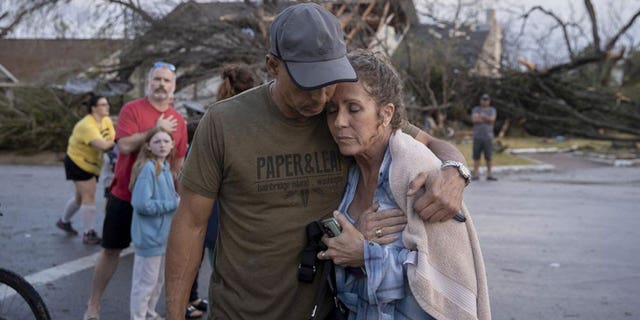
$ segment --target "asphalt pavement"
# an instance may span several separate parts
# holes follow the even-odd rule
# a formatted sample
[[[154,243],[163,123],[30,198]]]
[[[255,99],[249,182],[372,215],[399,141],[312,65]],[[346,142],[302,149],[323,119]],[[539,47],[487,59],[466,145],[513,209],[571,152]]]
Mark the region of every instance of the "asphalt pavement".
[[[482,179],[471,184],[465,193],[465,199],[477,228],[487,268],[493,319],[640,319],[640,213],[640,168],[617,168],[593,163],[559,154],[539,159],[556,166],[556,170],[548,172],[498,173],[499,182],[492,182]],[[34,283],[46,302],[54,319],[81,319],[88,294],[95,256],[100,247],[83,245],[79,236],[69,237],[53,225],[73,191],[72,183],[65,181],[63,166],[28,166],[0,165],[0,228],[0,267],[10,269],[26,277]],[[128,253],[121,259],[121,263],[104,296],[101,315],[103,320],[128,319],[128,305],[133,255]],[[205,261],[199,280],[201,296],[205,296],[210,269]],[[77,216],[73,224],[80,228],[81,221]],[[98,197],[98,208],[102,208],[104,202]],[[159,311],[164,312],[164,303],[160,302]],[[101,210],[98,220],[103,218]]]

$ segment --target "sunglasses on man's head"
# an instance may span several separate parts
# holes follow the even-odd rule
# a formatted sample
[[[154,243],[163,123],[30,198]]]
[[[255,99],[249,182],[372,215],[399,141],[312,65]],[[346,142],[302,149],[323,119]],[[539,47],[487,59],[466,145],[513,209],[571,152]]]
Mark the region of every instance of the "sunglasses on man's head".
[[[153,65],[154,68],[158,68],[163,67],[168,69],[173,72],[177,71],[176,70],[176,68],[173,64],[165,62],[159,61],[158,61],[153,64]]]

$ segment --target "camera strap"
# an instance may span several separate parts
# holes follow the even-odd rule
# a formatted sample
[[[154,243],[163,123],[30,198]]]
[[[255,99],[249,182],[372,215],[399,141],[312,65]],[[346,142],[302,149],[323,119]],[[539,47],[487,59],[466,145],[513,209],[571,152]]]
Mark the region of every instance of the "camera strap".
[[[335,266],[331,260],[324,260],[322,263],[322,274],[319,280],[320,284],[314,300],[314,305],[308,319],[311,320],[317,320],[320,315],[322,314],[321,311],[326,313],[325,309],[330,310],[327,319],[340,320],[344,320],[348,319],[348,314],[349,312],[347,308],[337,297],[337,290],[335,278]],[[327,296],[331,297],[332,301],[330,303]]]
[[[330,260],[317,261],[317,252],[327,249],[321,239],[325,233],[324,232],[320,222],[314,221],[306,226],[307,243],[301,255],[301,261],[298,268],[298,280],[301,282],[312,283],[319,266],[322,272],[319,285],[314,301],[314,305],[307,319],[316,320],[320,314],[326,313],[325,309],[329,309],[329,319],[336,319],[343,320],[348,318],[348,309],[337,299],[337,291],[335,283],[334,263]],[[329,296],[333,301],[329,302]]]
[[[322,250],[327,249],[321,241],[321,239],[324,234],[323,229],[318,221],[314,221],[309,224],[306,227],[307,244],[303,250],[300,263],[298,267],[298,280],[301,282],[312,283],[314,279],[317,269],[317,253]]]

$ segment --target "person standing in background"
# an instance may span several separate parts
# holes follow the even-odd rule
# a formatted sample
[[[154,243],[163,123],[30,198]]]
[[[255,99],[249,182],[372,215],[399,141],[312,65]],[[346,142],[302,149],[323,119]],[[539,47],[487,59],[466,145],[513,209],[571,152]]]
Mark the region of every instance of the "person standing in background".
[[[164,282],[164,271],[166,243],[173,214],[177,206],[178,198],[169,162],[172,157],[174,142],[171,134],[160,126],[149,131],[132,170],[130,188],[132,193],[131,202],[133,209],[133,216],[131,228],[131,236],[135,250],[130,299],[130,320],[161,319],[156,310]]]
[[[218,89],[217,96],[217,102],[231,97],[255,86],[255,79],[253,73],[250,71],[248,66],[243,64],[232,64],[224,66],[221,77],[222,81]]]
[[[496,119],[497,113],[496,109],[490,105],[491,102],[489,94],[485,94],[482,95],[479,106],[475,106],[472,110],[473,134],[473,152],[472,156],[474,163],[472,175],[473,180],[479,180],[479,167],[481,154],[484,153],[487,169],[487,180],[492,181],[498,180],[492,174],[492,152],[494,133],[493,135],[494,124]]]
[[[97,260],[93,276],[89,298],[83,320],[99,320],[100,300],[111,278],[117,269],[121,251],[129,246],[131,239],[130,231],[133,211],[131,204],[131,193],[129,186],[132,168],[148,131],[160,126],[172,134],[175,142],[175,156],[171,164],[174,177],[182,166],[186,152],[187,142],[186,124],[181,114],[174,109],[172,104],[176,81],[175,66],[165,62],[155,62],[148,73],[146,88],[146,96],[129,102],[125,104],[119,114],[116,132],[116,138],[119,151],[115,170],[114,179],[111,185],[109,197],[107,201],[103,232],[102,250]]]
[[[88,114],[76,124],[69,139],[68,146],[64,161],[64,165],[67,179],[73,181],[75,186],[75,195],[67,202],[61,218],[57,221],[56,226],[70,234],[77,234],[76,230],[71,226],[71,219],[77,212],[81,212],[83,223],[83,243],[95,245],[101,242],[95,230],[96,211],[95,202],[96,185],[100,174],[103,162],[103,152],[112,149],[114,145],[115,131],[109,115],[109,103],[104,96],[92,95],[86,105]]]

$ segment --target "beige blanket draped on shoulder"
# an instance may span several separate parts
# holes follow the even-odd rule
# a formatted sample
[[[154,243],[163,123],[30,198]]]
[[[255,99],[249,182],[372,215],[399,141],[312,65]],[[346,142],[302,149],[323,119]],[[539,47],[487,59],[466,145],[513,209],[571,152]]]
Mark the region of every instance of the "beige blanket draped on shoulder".
[[[422,220],[413,210],[414,196],[407,196],[408,187],[411,181],[422,171],[440,170],[441,161],[425,146],[399,130],[390,138],[390,151],[392,159],[390,171],[390,184],[394,198],[399,206],[407,215],[408,223],[403,233],[404,246],[414,251],[410,256],[411,260],[406,267],[411,290],[421,307],[432,316],[439,320],[491,319],[487,281],[483,259],[474,225],[469,213],[464,205],[462,211],[467,221],[463,223],[451,219],[441,223],[429,223]]]

